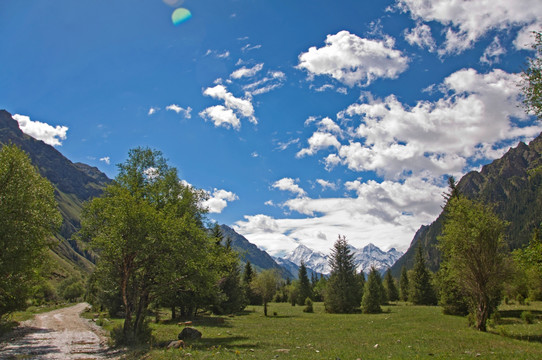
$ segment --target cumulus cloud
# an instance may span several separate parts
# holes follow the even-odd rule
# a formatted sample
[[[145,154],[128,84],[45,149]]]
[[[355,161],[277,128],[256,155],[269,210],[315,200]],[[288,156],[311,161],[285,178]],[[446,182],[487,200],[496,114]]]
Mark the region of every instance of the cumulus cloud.
[[[68,127],[58,125],[54,127],[46,123],[41,122],[37,121],[32,121],[29,116],[16,114],[12,117],[17,121],[22,132],[38,140],[40,140],[51,146],[62,146],[62,140],[66,140],[67,136]]]
[[[429,26],[422,23],[418,23],[415,28],[409,30],[405,30],[404,34],[405,38],[410,45],[415,45],[421,48],[427,48],[431,52],[435,51],[436,47],[436,44],[431,34],[431,30]]]
[[[390,36],[383,40],[376,40],[361,38],[344,30],[334,35],[328,35],[325,41],[325,46],[320,48],[312,47],[306,52],[299,55],[297,68],[308,72],[310,78],[316,75],[327,75],[351,87],[357,85],[366,86],[378,78],[395,78],[407,68],[408,58],[398,50],[394,49],[394,41]]]
[[[297,184],[296,184],[294,179],[290,178],[283,178],[273,183],[272,187],[280,190],[292,192],[293,193],[298,195],[296,196],[302,196],[306,195],[306,192]]]
[[[301,149],[295,156],[299,158],[309,155],[313,155],[320,150],[325,149],[332,147],[339,149],[341,146],[335,135],[326,132],[316,131],[308,140],[309,147]]]
[[[324,190],[328,188],[332,190],[334,190],[338,187],[337,186],[335,183],[331,182],[321,179],[317,179],[316,181],[322,188],[322,190]]]
[[[226,206],[227,208],[228,202],[234,201],[239,199],[237,195],[232,192],[221,189],[214,189],[213,193],[208,195],[210,195],[208,199],[202,202],[202,206],[208,209],[209,213],[221,213]]]
[[[350,244],[360,248],[371,242],[385,250],[394,247],[404,251],[408,246],[413,234],[422,224],[426,224],[433,220],[441,211],[442,199],[441,195],[445,189],[419,178],[412,178],[402,183],[389,181],[380,182],[372,181],[365,183],[357,181],[345,183],[346,190],[355,192],[355,197],[314,199],[305,197],[288,200],[282,206],[306,216],[300,218],[278,219],[265,215],[245,216],[245,219],[236,223],[234,228],[252,242],[276,256],[293,251],[300,243],[329,255],[332,245],[332,241],[339,234],[346,234]]]
[[[473,46],[476,41],[492,30],[508,30],[519,27],[520,31],[519,35],[523,37],[525,28],[532,28],[533,24],[539,24],[542,17],[542,2],[535,0],[512,1],[506,0],[478,0],[474,1],[436,0],[429,1],[423,0],[397,0],[397,7],[405,12],[410,12],[412,18],[418,21],[428,22],[433,21],[439,22],[445,26],[445,34],[446,38],[444,47],[438,51],[442,54],[459,53]],[[524,44],[519,40],[514,44],[519,48],[523,48]]]
[[[181,113],[186,119],[190,119],[191,117],[191,113],[192,109],[191,107],[187,107],[186,109],[176,104],[172,104],[168,106],[167,105],[166,110],[167,110],[176,112],[177,114]]]
[[[227,91],[226,86],[219,84],[213,87],[210,87],[204,90],[203,94],[210,97],[224,101],[224,105],[219,105],[207,108],[198,114],[203,118],[212,120],[216,126],[231,126],[236,129],[240,129],[240,121],[238,115],[247,119],[252,123],[257,124],[257,120],[254,114],[254,108],[250,98],[243,99],[234,96],[231,92]]]
[[[209,107],[200,112],[199,114],[203,119],[212,121],[216,127],[222,126],[227,127],[232,127],[235,129],[239,129],[241,124],[239,119],[236,115],[232,109],[224,107],[223,105],[218,105]]]
[[[161,109],[154,107],[150,107],[148,111],[148,114],[149,116],[154,114],[159,110]]]
[[[98,160],[104,162],[108,165],[110,165],[110,157],[108,156],[104,157],[103,157]]]
[[[263,63],[259,63],[261,64],[257,64],[250,68],[244,67],[241,68],[234,71],[230,76],[231,78],[235,79],[239,79],[245,77],[252,77],[257,74],[257,73],[263,69]]]
[[[340,116],[358,119],[360,123],[348,144],[339,146],[337,153],[326,158],[327,165],[331,167],[340,163],[356,171],[375,171],[387,178],[399,179],[412,174],[432,174],[435,178],[447,174],[461,174],[470,159],[490,159],[518,141],[531,139],[542,131],[542,126],[538,123],[529,126],[521,121],[528,119],[519,105],[518,98],[520,90],[517,85],[520,79],[519,74],[510,74],[498,69],[483,75],[472,69],[463,69],[448,76],[439,87],[446,94],[436,102],[420,101],[413,107],[405,105],[392,95],[384,99],[362,98],[361,102],[348,107]]]

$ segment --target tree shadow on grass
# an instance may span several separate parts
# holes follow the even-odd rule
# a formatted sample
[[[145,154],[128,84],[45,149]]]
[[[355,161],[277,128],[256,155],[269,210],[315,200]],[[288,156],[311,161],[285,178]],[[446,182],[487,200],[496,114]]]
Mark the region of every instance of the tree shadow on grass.
[[[522,310],[501,310],[499,311],[499,315],[503,318],[516,318],[520,319],[521,318],[521,314],[525,311],[527,311],[531,312],[534,316],[538,318],[542,318],[542,311],[536,310],[520,309]]]

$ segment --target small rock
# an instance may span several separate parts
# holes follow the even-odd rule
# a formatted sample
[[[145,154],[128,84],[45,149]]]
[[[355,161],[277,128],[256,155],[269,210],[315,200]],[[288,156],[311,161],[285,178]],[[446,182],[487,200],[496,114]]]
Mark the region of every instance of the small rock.
[[[196,329],[189,327],[185,327],[178,336],[179,341],[180,340],[197,340],[201,339],[202,335],[202,333]]]
[[[284,353],[288,354],[290,351],[290,349],[276,349],[275,352]]]
[[[375,344],[374,347],[376,350],[379,346],[379,344]]]
[[[478,353],[474,356],[476,357],[480,357],[481,355],[482,354]]]
[[[398,338],[397,343],[400,344],[401,342],[400,338],[399,340]]]

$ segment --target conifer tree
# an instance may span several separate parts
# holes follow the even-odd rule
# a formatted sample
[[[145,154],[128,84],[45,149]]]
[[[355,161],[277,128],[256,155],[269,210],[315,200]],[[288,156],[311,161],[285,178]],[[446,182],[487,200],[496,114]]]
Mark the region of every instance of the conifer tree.
[[[380,274],[378,272],[374,267],[371,267],[365,287],[362,302],[362,313],[379,313],[383,311],[380,306],[382,297],[382,291]]]
[[[253,305],[261,305],[262,301],[261,297],[253,291],[252,286],[251,288],[251,283],[255,276],[255,274],[250,261],[247,261],[245,267],[244,266],[243,280],[242,282],[245,294],[248,304]]]
[[[399,282],[400,288],[400,299],[403,301],[408,301],[409,295],[409,284],[408,273],[405,267],[403,266],[401,270],[400,283]]]
[[[326,311],[333,313],[351,313],[360,305],[359,298],[359,284],[356,278],[356,268],[353,259],[353,254],[351,253],[345,236],[341,237],[339,234],[339,239],[335,242],[330,259],[331,273],[326,288],[324,300]]]
[[[410,284],[409,295],[409,300],[416,305],[435,305],[437,301],[431,282],[431,276],[426,266],[421,243],[418,247],[411,279],[409,279]]]
[[[307,298],[312,298],[312,291],[310,282],[308,277],[306,265],[302,261],[300,266],[298,274],[299,280],[299,287],[297,297],[297,301],[296,301],[298,305],[304,305]]]
[[[397,301],[399,298],[399,296],[397,288],[395,284],[395,280],[393,278],[391,274],[391,270],[388,268],[385,279],[385,285],[387,296],[388,301]]]
[[[363,297],[366,280],[365,277],[363,270],[359,270],[361,271],[356,275],[357,280],[359,285],[358,286],[360,291],[359,292],[359,300],[361,304],[361,302]]]

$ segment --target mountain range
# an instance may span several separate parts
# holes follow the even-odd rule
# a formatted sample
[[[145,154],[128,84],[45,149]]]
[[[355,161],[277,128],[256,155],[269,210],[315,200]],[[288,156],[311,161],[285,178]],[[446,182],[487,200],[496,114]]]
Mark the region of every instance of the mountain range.
[[[353,256],[353,260],[357,270],[368,274],[369,269],[373,266],[382,273],[392,266],[403,254],[403,253],[393,248],[385,252],[373,244],[368,244],[360,250],[350,245],[350,251]],[[284,264],[290,263],[299,267],[303,261],[307,268],[317,273],[327,275],[331,272],[329,261],[330,257],[322,253],[313,250],[303,245],[299,245],[292,253],[282,258],[276,258],[277,262]]]
[[[527,244],[532,235],[534,229],[539,226],[542,220],[542,134],[527,144],[521,142],[500,158],[482,167],[481,171],[472,171],[467,174],[457,183],[457,187],[461,193],[471,199],[493,205],[495,213],[509,223],[505,236],[509,249],[513,250]],[[421,244],[429,268],[433,271],[438,270],[441,257],[438,248],[438,238],[441,234],[444,222],[444,216],[442,212],[433,223],[427,226],[422,226],[415,235],[408,250],[392,267],[392,274],[398,277],[403,266],[408,269],[413,267],[416,248]]]

